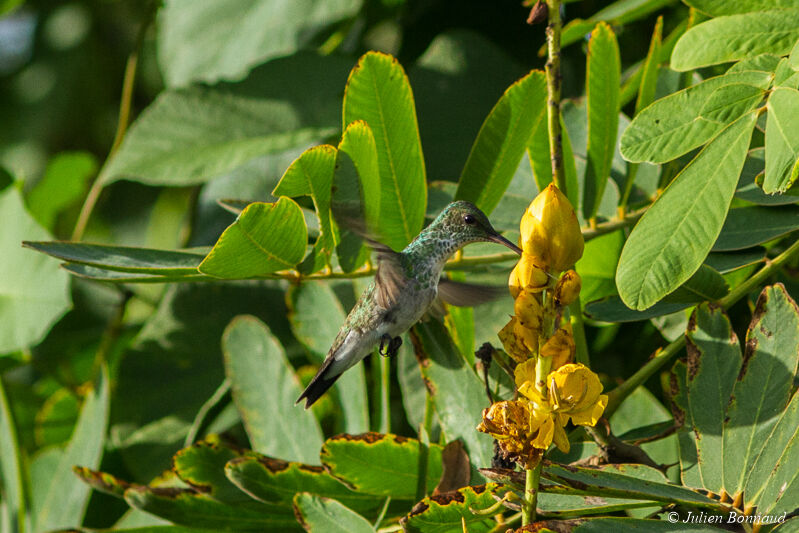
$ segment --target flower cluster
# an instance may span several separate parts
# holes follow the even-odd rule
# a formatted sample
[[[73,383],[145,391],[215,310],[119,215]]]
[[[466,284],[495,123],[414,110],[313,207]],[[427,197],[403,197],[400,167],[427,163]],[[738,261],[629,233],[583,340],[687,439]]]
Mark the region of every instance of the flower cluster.
[[[564,452],[569,451],[569,442],[564,427],[569,421],[577,425],[595,425],[602,414],[607,403],[599,378],[583,364],[573,364],[575,348],[567,307],[578,298],[582,282],[576,271],[570,269],[583,254],[584,243],[578,221],[569,201],[554,185],[550,185],[535,198],[524,214],[520,223],[522,256],[509,278],[509,288],[514,300],[514,315],[498,335],[506,351],[517,364],[514,372],[517,392],[514,400],[496,402],[483,412],[483,419],[477,430],[491,434],[497,440],[504,454],[527,464],[553,443]]]

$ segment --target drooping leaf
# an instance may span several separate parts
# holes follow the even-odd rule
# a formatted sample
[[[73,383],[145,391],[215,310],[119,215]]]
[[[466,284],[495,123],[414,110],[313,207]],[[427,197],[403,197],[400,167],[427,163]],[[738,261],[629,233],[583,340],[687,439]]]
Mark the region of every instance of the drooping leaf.
[[[432,491],[440,480],[442,472],[441,455],[443,447],[435,444],[429,444],[425,453],[421,453],[421,443],[417,440],[394,435],[385,435],[371,432],[359,435],[340,434],[326,440],[321,452],[322,463],[331,474],[340,479],[358,492],[372,495],[389,496],[393,499],[408,500],[415,498],[420,471],[426,471],[426,488],[428,492]],[[419,462],[423,460],[427,460],[426,469]]]
[[[448,441],[460,438],[464,443],[474,468],[489,467],[493,455],[491,437],[473,430],[479,423],[482,410],[488,406],[488,400],[485,396],[484,387],[479,378],[458,351],[445,327],[438,321],[432,320],[416,324],[411,332],[415,353],[425,382],[434,404],[442,430]],[[472,481],[478,479],[473,474]]]
[[[87,393],[77,422],[69,443],[55,470],[52,475],[47,494],[35,520],[36,530],[48,530],[75,526],[81,524],[89,499],[91,489],[80,481],[73,473],[73,466],[77,465],[94,469],[98,468],[103,454],[109,411],[109,385],[107,371],[103,367],[98,382]]]
[[[699,24],[689,29],[676,44],[671,57],[671,68],[680,71],[685,71],[711,65],[748,58],[765,53],[784,55],[789,52],[799,37],[799,9],[777,9],[770,11],[758,11],[715,18]]]
[[[291,507],[254,501],[250,504],[232,505],[215,500],[211,497],[191,489],[163,487],[134,486],[125,491],[125,500],[132,507],[149,513],[183,526],[205,528],[218,531],[302,532],[302,528],[296,523]]]
[[[404,248],[421,230],[426,206],[426,176],[412,92],[406,75],[399,63],[392,57],[381,53],[371,52],[363,55],[350,75],[345,92],[343,107],[344,127],[357,120],[362,120],[367,123],[373,132],[378,155],[381,189],[380,212],[381,224],[379,232],[386,244],[397,250]]]
[[[766,90],[773,74],[764,72],[749,71],[727,74],[708,79],[703,82],[660,99],[640,112],[625,131],[621,139],[621,152],[624,158],[631,162],[665,163],[702,145],[723,130],[725,126],[737,118],[729,113],[730,108],[741,112],[742,106],[736,101],[717,100],[712,110],[715,116],[727,115],[729,120],[724,121],[712,120],[702,117],[701,113],[706,104],[716,91],[728,85],[746,85]],[[749,100],[752,107],[758,103]]]
[[[290,308],[289,318],[294,334],[308,349],[314,361],[318,364],[322,363],[346,317],[343,307],[329,285],[321,282],[307,282],[292,289],[287,300]],[[337,393],[338,401],[342,409],[344,432],[355,434],[367,431],[369,427],[369,420],[366,385],[363,365],[357,365],[341,375],[333,387]]]
[[[257,202],[249,205],[225,231],[198,268],[201,273],[224,279],[233,279],[254,277],[271,273],[278,270],[292,268],[299,263],[305,252],[307,240],[307,230],[301,210],[297,204],[289,198],[283,197],[273,204]]]
[[[713,246],[712,251],[731,251],[745,249],[771,240],[799,229],[799,207],[793,206],[767,207],[757,206],[747,206],[730,210],[720,233]]]
[[[69,282],[68,276],[58,268],[57,263],[42,255],[21,248],[20,242],[26,239],[46,240],[51,237],[25,210],[20,193],[13,184],[0,189],[0,220],[4,228],[0,237],[0,249],[3,259],[0,263],[0,354],[12,352],[30,347],[38,343],[70,305]]]
[[[758,205],[782,205],[795,203],[799,202],[799,197],[790,194],[766,194],[758,184],[764,178],[765,162],[765,149],[762,147],[750,150],[742,171],[736,191],[736,197],[751,203]]]
[[[274,60],[253,71],[245,81],[235,84],[220,83],[212,87],[199,86],[165,91],[135,120],[116,154],[102,170],[100,179],[106,184],[119,179],[128,179],[151,185],[188,185],[202,183],[231,171],[258,156],[289,151],[323,140],[339,129],[340,92],[351,62],[348,58],[331,56],[323,58],[314,54],[300,53],[293,56]]]
[[[322,443],[322,434],[317,421],[311,412],[294,405],[301,392],[299,382],[281,347],[265,325],[255,318],[246,316],[234,319],[226,330],[222,340],[227,375],[231,382],[233,397],[245,426],[253,448],[258,452],[313,464],[318,461],[318,451]]]
[[[212,442],[199,442],[181,450],[173,456],[173,471],[183,482],[220,502],[235,504],[243,502],[252,502],[251,497],[244,493],[225,476],[225,466],[227,462],[241,456],[241,453],[227,447]]]
[[[336,158],[336,149],[329,145],[320,145],[307,150],[290,165],[271,194],[278,196],[296,197],[308,195],[312,198],[319,222],[320,232],[310,257],[305,257],[309,264],[302,273],[312,273],[329,264],[332,251],[337,243],[337,238],[332,227],[332,217],[330,205],[331,199],[331,190]]]
[[[768,110],[765,141],[766,145],[765,175],[762,187],[764,192],[768,194],[783,193],[789,189],[799,175],[799,134],[797,134],[797,117],[799,117],[799,91],[787,88],[776,88],[769,97],[767,106]]]
[[[294,498],[295,515],[302,526],[309,533],[321,532],[360,533],[373,533],[375,530],[367,520],[342,504],[335,500],[304,492],[299,492]]]
[[[308,492],[321,496],[337,500],[356,511],[369,515],[374,513],[383,505],[384,498],[352,490],[322,467],[286,461],[258,455],[248,455],[231,460],[225,467],[225,475],[240,489],[251,497],[263,502],[281,503],[290,505],[295,494],[299,492]]]
[[[27,247],[71,263],[91,266],[112,271],[128,273],[158,275],[183,275],[198,274],[197,268],[206,254],[201,252],[193,251],[161,250],[146,248],[115,246],[73,242],[47,241],[26,241],[22,244]]]
[[[511,180],[521,160],[531,135],[538,128],[546,124],[546,82],[542,71],[533,71],[509,87],[494,107],[483,124],[471,150],[465,166],[461,174],[455,199],[471,201],[489,215],[497,205]]]
[[[616,276],[616,282],[622,299],[631,309],[642,310],[648,308],[689,278],[698,269],[720,232],[742,168],[756,118],[756,113],[751,113],[739,119],[720,133],[675,179],[635,226],[622,251]]]
[[[288,55],[307,45],[316,33],[328,25],[356,14],[361,4],[361,0],[340,0],[332,1],[304,0],[297,2],[278,0],[255,0],[244,3],[234,0],[211,2],[194,2],[190,0],[168,0],[159,11],[158,28],[158,61],[168,86],[173,87],[184,86],[196,81],[213,82],[221,79],[234,80],[241,79],[255,66],[271,58]]]
[[[583,203],[583,215],[589,219],[595,217],[608,180],[615,150],[619,115],[619,92],[621,72],[618,44],[613,30],[606,23],[600,23],[592,32],[588,47],[588,57],[586,77],[586,92],[588,112],[587,131],[587,156]]]

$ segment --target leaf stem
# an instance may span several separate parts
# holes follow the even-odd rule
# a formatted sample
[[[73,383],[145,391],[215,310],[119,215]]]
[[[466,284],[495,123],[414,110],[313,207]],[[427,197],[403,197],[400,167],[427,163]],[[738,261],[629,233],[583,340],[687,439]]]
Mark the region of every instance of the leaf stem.
[[[152,2],[140,27],[136,43],[133,50],[128,57],[124,73],[121,98],[119,109],[117,126],[113,142],[103,166],[106,166],[118,150],[126,134],[130,119],[135,82],[140,53],[146,32],[150,25],[160,2]],[[85,231],[87,224],[104,186],[102,169],[96,177],[84,201],[71,237],[72,241],[80,241]]]
[[[620,385],[608,393],[608,404],[604,413],[604,418],[609,418],[626,398],[630,394],[676,356],[685,347],[685,337],[682,336],[662,349],[658,350],[648,362]],[[738,301],[761,284],[786,262],[799,252],[799,240],[775,258],[767,262],[761,270],[735,288],[726,296],[716,303],[724,309],[728,309]]]
[[[553,181],[563,194],[568,196],[564,169],[560,115],[561,87],[562,77],[560,65],[561,45],[561,33],[562,23],[560,15],[561,0],[547,0],[549,22],[546,30],[548,47],[548,58],[545,68],[547,87],[547,121]]]

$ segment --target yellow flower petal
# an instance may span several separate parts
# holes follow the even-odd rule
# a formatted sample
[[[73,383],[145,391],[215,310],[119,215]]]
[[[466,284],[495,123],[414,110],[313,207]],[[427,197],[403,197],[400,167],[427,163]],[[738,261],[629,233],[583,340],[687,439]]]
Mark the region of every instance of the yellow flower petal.
[[[555,423],[554,427],[553,440],[558,449],[564,453],[568,453],[570,450],[570,443],[567,435],[564,428],[561,424]]]

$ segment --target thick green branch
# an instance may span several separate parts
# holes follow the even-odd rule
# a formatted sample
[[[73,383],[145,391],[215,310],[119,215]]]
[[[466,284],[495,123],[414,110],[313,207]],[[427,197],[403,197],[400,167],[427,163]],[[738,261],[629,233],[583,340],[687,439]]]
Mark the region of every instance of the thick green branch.
[[[553,181],[563,194],[568,196],[564,167],[562,148],[562,137],[560,119],[561,85],[562,77],[560,63],[561,49],[560,45],[562,22],[560,16],[560,10],[561,0],[547,0],[549,21],[547,28],[548,60],[545,67],[547,86],[547,114],[548,134],[550,145],[550,154],[552,166]]]

